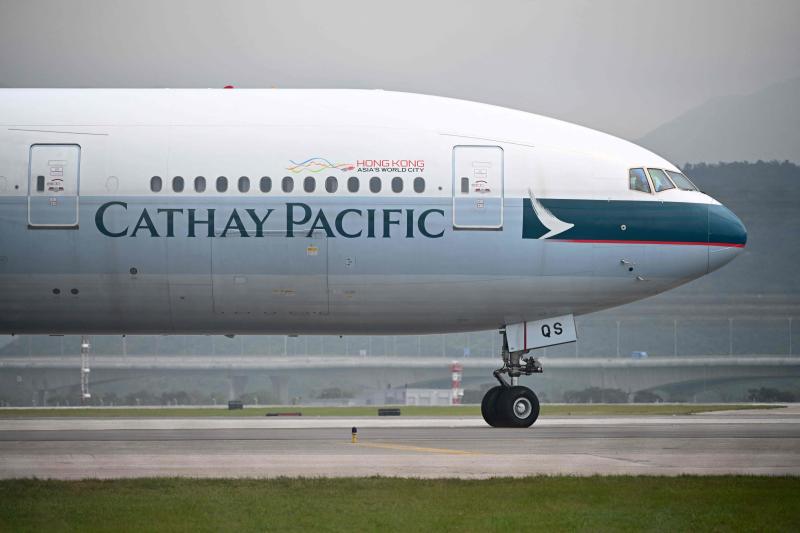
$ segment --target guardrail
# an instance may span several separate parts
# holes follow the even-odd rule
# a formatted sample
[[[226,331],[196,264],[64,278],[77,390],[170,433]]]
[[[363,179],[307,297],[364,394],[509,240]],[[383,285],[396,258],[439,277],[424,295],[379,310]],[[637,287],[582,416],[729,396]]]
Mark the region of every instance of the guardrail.
[[[123,356],[98,354],[90,357],[90,367],[95,370],[291,370],[338,368],[448,368],[452,363],[452,359],[440,357],[406,357],[310,356],[220,356],[205,355],[185,356]],[[630,368],[709,367],[773,367],[777,366],[800,367],[800,357],[752,356],[693,356],[689,357],[605,358],[598,357],[584,358],[544,357],[540,358],[545,369],[605,368],[609,369]],[[0,358],[0,369],[70,369],[81,368],[80,356],[23,356]],[[473,358],[458,360],[466,368],[496,368],[501,364],[499,358]]]

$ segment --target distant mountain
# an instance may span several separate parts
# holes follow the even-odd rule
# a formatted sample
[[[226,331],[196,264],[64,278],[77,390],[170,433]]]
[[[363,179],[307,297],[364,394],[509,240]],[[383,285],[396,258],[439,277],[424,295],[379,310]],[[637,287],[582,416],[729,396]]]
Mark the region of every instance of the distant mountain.
[[[689,162],[717,162],[771,160],[800,162],[800,77],[770,86],[750,95],[715,98],[704,104],[655,129],[641,138],[636,142],[679,165]]]

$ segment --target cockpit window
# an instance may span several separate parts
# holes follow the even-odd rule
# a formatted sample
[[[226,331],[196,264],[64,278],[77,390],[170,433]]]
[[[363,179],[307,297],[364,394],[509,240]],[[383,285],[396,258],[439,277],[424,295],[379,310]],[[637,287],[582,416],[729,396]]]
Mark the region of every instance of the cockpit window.
[[[668,174],[672,181],[679,189],[687,191],[693,191],[698,190],[696,186],[684,175],[682,173],[666,170],[667,175]]]
[[[653,182],[654,187],[656,192],[660,192],[666,190],[676,188],[673,184],[669,179],[664,171],[660,169],[648,168],[648,171]]]
[[[651,191],[649,183],[643,168],[633,168],[629,170],[629,188],[632,190],[650,193]]]

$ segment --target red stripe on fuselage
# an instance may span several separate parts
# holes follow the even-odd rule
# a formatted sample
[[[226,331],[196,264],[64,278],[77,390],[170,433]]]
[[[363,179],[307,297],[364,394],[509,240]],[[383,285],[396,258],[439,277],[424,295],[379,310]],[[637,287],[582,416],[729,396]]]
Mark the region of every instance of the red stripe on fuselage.
[[[649,244],[672,245],[683,245],[706,246],[731,247],[744,248],[745,244],[731,243],[717,243],[695,242],[667,241],[628,240],[603,240],[581,239],[547,239],[550,240],[563,242],[584,243],[596,243],[619,244]]]

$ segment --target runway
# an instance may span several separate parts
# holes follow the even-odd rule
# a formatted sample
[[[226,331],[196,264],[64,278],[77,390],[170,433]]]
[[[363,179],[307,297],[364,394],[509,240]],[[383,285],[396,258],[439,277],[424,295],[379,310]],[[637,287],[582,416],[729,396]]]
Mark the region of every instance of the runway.
[[[735,474],[800,475],[800,407],[767,411],[746,411],[687,416],[638,416],[541,418],[531,430],[491,429],[478,418],[313,418],[280,419],[262,418],[0,419],[0,478],[36,477],[65,479],[173,476],[197,477],[360,476],[444,477],[477,478],[547,474],[589,475],[632,474],[669,475],[690,474]],[[351,443],[351,426],[358,426],[358,444]]]

